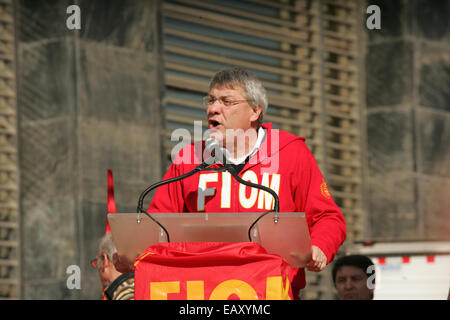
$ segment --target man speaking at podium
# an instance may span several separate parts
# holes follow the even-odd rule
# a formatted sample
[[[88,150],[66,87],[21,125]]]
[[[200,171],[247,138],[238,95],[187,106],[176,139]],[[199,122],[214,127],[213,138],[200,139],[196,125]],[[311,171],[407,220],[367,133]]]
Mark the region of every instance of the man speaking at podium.
[[[267,186],[274,190],[279,196],[280,212],[305,212],[306,218],[310,233],[312,248],[312,258],[306,266],[309,271],[320,272],[331,262],[346,237],[346,226],[343,215],[333,200],[324,179],[312,154],[305,143],[305,139],[284,131],[272,129],[271,123],[262,124],[262,120],[268,106],[266,91],[259,79],[252,73],[240,68],[230,68],[216,73],[210,82],[209,93],[204,99],[209,129],[209,137],[216,139],[227,155],[226,162],[234,167],[239,176],[244,180]],[[264,212],[273,208],[274,203],[273,198],[269,193],[240,184],[228,174],[215,172],[201,172],[186,179],[162,186],[157,190],[147,212]],[[187,173],[202,162],[204,143],[198,149],[198,144],[192,143],[182,149],[173,162],[163,180]],[[305,286],[305,275],[303,269],[297,269],[297,275],[292,282],[292,290],[296,293]]]

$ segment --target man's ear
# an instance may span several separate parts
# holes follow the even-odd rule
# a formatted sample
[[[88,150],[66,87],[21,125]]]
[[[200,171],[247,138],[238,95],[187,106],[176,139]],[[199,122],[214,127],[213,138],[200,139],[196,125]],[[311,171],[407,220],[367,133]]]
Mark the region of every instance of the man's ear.
[[[259,104],[257,107],[252,107],[252,113],[250,118],[251,122],[254,122],[259,120],[262,114],[262,108]]]

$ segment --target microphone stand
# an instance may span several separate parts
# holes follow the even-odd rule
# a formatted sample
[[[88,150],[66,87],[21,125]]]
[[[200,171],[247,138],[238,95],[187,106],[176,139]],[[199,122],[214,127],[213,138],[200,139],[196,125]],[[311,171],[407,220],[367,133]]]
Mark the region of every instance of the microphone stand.
[[[252,241],[251,236],[251,231],[257,222],[263,217],[269,213],[273,212],[278,213],[279,211],[279,198],[276,192],[270,188],[262,185],[253,183],[242,179],[238,175],[234,167],[225,163],[224,167],[218,168],[204,168],[203,171],[217,171],[219,172],[228,171],[238,182],[250,187],[254,187],[260,189],[269,193],[273,196],[274,200],[274,209],[269,210],[261,214],[250,226],[248,230],[248,235],[249,241]],[[276,216],[274,221],[276,222],[278,221],[278,217]]]
[[[143,191],[140,196],[138,202],[137,210],[138,214],[137,221],[138,225],[140,222],[140,212],[145,214],[156,223],[163,229],[167,237],[168,242],[170,242],[170,238],[168,232],[162,224],[153,217],[145,210],[143,210],[143,202],[146,195],[154,189],[163,185],[178,181],[191,176],[198,172],[202,171],[210,165],[204,162],[189,172],[179,176],[164,180],[158,182],[153,184]]]
[[[207,168],[213,163],[208,163],[211,161],[205,161],[189,172],[182,175],[158,182],[150,186],[141,193],[138,202],[137,210],[138,214],[137,223],[140,223],[140,212],[145,214],[162,228],[166,234],[168,242],[170,242],[169,234],[165,227],[161,224],[145,210],[143,210],[143,202],[146,195],[157,187],[187,178],[201,171],[214,171],[219,172],[228,171],[238,182],[250,187],[254,187],[270,193],[274,199],[274,208],[263,213],[249,226],[248,233],[249,240],[251,243],[251,231],[258,221],[263,217],[271,212],[279,213],[279,198],[276,192],[270,188],[262,185],[246,181],[239,177],[234,167],[226,163],[226,159],[224,162],[224,166],[219,168]],[[279,218],[275,216],[274,221],[276,224]]]
[[[276,192],[270,188],[259,184],[252,183],[248,181],[246,181],[239,177],[234,167],[230,166],[227,166],[227,169],[234,178],[239,182],[245,185],[263,190],[269,193],[273,196],[274,200],[274,209],[269,210],[263,213],[252,223],[248,229],[248,235],[249,241],[252,241],[251,236],[251,231],[256,224],[260,219],[266,215],[271,212],[279,213],[279,198]],[[278,219],[277,215],[276,217],[275,215],[275,223],[277,223]]]

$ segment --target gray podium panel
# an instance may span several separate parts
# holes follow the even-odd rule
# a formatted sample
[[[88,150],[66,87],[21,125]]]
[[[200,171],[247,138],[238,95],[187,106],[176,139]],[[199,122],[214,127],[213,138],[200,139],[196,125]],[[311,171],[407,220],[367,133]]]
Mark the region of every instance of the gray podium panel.
[[[243,242],[250,241],[248,237],[248,229],[262,213],[155,213],[151,215],[169,232],[170,242]],[[281,255],[292,267],[304,267],[311,257],[311,246],[309,233],[304,213],[283,213],[270,213],[261,218],[251,232],[252,241],[260,243],[268,253]],[[145,250],[148,246],[167,241],[166,235],[161,227],[144,214],[132,213],[115,213],[107,215],[114,242],[121,260],[131,262]]]

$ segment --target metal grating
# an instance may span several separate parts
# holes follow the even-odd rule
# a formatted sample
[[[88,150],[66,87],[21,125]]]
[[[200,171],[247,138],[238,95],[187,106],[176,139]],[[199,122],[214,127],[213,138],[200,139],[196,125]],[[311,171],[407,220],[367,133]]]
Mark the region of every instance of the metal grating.
[[[206,94],[208,82],[213,74],[222,68],[240,66],[249,69],[260,77],[268,91],[270,107],[265,121],[273,122],[274,126],[307,137],[308,144],[318,158],[322,157],[320,147],[321,136],[320,123],[321,106],[320,99],[320,74],[318,49],[314,51],[316,30],[308,25],[309,20],[314,19],[314,15],[305,10],[308,5],[307,1],[298,1],[296,6],[264,1],[264,5],[246,1],[229,1],[217,3],[219,1],[194,1],[164,1],[163,6],[164,22],[163,26],[166,92],[165,102],[167,115],[167,127],[169,136],[173,129],[181,127],[192,129],[193,121],[205,118],[200,98]]]
[[[174,128],[187,128],[193,138],[193,122],[206,119],[200,98],[205,95],[210,78],[216,71],[228,67],[239,66],[251,70],[263,81],[269,95],[269,108],[264,120],[273,123],[275,127],[306,138],[306,143],[313,153],[328,183],[334,199],[345,215],[348,226],[348,241],[360,240],[363,231],[361,143],[360,112],[360,68],[358,56],[358,31],[363,14],[357,2],[348,0],[325,1],[297,0],[274,1],[238,0],[222,1],[172,0],[163,2],[164,57],[166,92],[164,103],[166,110],[167,155],[170,163],[170,152],[176,141],[169,141]],[[322,299],[327,287],[321,279],[325,273],[311,274],[307,275],[314,289],[308,286],[310,295],[303,298]]]
[[[13,6],[12,0],[0,0],[0,299],[18,299],[20,295],[20,253],[19,241],[18,178],[17,137],[16,102],[14,54],[14,29]]]
[[[321,30],[323,57],[322,63],[323,73],[323,102],[324,110],[326,138],[323,142],[326,156],[325,165],[326,178],[332,190],[333,197],[344,213],[348,226],[348,238],[353,241],[361,239],[363,231],[362,190],[361,139],[360,114],[361,109],[359,76],[360,72],[358,53],[358,28],[361,24],[361,14],[357,2],[344,0],[338,1],[324,1],[320,4],[321,16]]]

